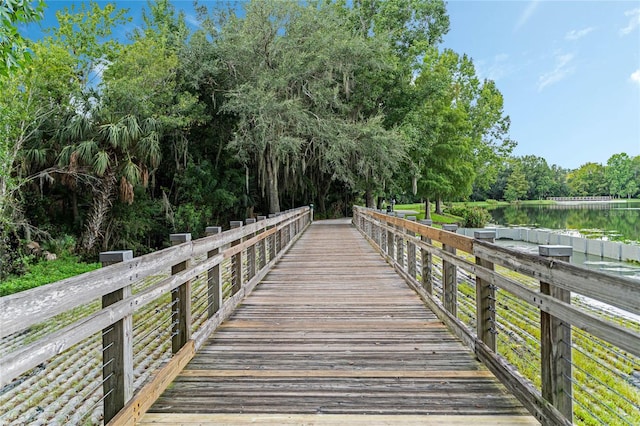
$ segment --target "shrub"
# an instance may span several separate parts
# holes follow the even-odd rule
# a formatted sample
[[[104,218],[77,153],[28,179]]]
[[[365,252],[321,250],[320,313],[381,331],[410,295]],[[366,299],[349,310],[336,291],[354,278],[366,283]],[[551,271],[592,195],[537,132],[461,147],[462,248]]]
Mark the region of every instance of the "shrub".
[[[486,209],[479,207],[471,207],[464,205],[459,205],[457,206],[453,206],[447,209],[447,213],[451,215],[461,217],[463,220],[461,226],[469,228],[483,228],[488,222],[492,220],[492,217]]]
[[[481,228],[485,227],[488,222],[492,220],[492,216],[486,209],[478,207],[474,207],[472,208],[468,208],[463,216],[465,221],[463,226],[469,228]]]

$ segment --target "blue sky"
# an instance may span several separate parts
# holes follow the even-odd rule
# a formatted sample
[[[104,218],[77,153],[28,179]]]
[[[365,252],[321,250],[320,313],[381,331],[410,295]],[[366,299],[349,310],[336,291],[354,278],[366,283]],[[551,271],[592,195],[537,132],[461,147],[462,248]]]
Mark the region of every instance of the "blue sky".
[[[448,2],[451,27],[443,45],[472,56],[480,77],[494,79],[505,98],[505,111],[511,118],[511,137],[518,142],[514,155],[536,155],[565,168],[576,168],[587,162],[605,163],[612,154],[624,152],[632,156],[640,155],[640,1],[457,1]]]
[[[605,163],[611,155],[624,151],[631,156],[640,155],[640,1],[531,1],[515,0],[507,1],[453,0],[446,3],[452,26],[442,46],[473,57],[478,75],[495,80],[505,99],[505,113],[511,117],[511,137],[519,143],[513,155],[534,155],[545,158],[548,163],[572,169],[588,162]],[[122,37],[139,22],[141,8],[147,4],[146,0],[136,1],[116,1],[119,7],[130,8],[134,22],[120,32]],[[55,25],[55,11],[78,2],[49,0],[42,27]],[[186,11],[188,21],[194,22],[193,1],[174,1],[177,9]],[[37,37],[38,30],[31,27],[26,36]],[[206,5],[216,1],[200,1]],[[223,4],[235,3],[225,0]]]

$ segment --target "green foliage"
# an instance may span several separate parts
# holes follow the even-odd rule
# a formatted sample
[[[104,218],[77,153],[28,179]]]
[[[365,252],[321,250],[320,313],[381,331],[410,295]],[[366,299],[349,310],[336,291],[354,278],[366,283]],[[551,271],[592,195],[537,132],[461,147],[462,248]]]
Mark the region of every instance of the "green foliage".
[[[66,255],[53,261],[42,261],[29,267],[27,272],[22,276],[10,278],[3,280],[0,284],[0,296],[4,296],[37,287],[97,269],[100,267],[100,263],[81,263],[78,257]]]
[[[526,196],[529,186],[528,182],[520,164],[521,163],[515,162],[510,175],[508,179],[507,184],[504,195],[505,200],[510,202],[517,201],[521,199]]]
[[[475,206],[459,205],[455,205],[446,210],[447,213],[452,215],[461,217],[463,220],[461,226],[468,228],[484,228],[492,219],[491,214],[484,208]]]
[[[12,71],[23,66],[31,60],[31,52],[28,46],[28,42],[22,37],[18,31],[18,25],[36,22],[42,18],[45,5],[44,1],[40,0],[36,2],[24,0],[3,0],[0,4],[0,76],[6,76]]]

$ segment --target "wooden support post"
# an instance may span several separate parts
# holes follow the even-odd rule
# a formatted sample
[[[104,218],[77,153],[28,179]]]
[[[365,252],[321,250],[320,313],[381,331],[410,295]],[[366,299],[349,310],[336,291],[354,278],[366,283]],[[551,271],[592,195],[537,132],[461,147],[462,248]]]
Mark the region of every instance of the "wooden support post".
[[[497,352],[496,338],[495,317],[495,303],[496,293],[494,287],[488,282],[476,276],[476,304],[477,334],[478,338],[488,346],[492,351]],[[495,240],[496,233],[493,229],[483,231],[474,231],[474,239],[493,243]],[[494,264],[486,260],[476,257],[476,264],[486,269],[494,271]]]
[[[397,231],[396,238],[396,261],[399,265],[402,270],[405,266],[404,257],[404,229],[401,224],[396,227]],[[398,213],[397,216],[399,218],[404,219],[404,213]]]
[[[191,336],[191,282],[187,281],[172,291],[172,353],[177,353],[187,342]],[[180,234],[170,234],[170,240],[173,245],[177,245],[191,241],[191,233],[182,233]],[[174,275],[187,269],[189,265],[189,260],[186,260],[172,266],[170,274]]]
[[[232,274],[232,287],[231,294],[233,295],[237,293],[241,288],[243,284],[243,273],[242,264],[243,266],[242,252],[240,252],[232,256],[232,264],[231,268]],[[244,225],[242,221],[230,221],[230,228],[233,229],[240,228]],[[238,245],[242,243],[242,238],[240,238],[231,243],[231,247]]]
[[[102,331],[103,357],[103,391],[105,396],[103,402],[105,424],[113,418],[125,405],[131,398],[133,394],[133,315],[128,315]],[[99,258],[103,267],[133,259],[133,253],[130,249],[121,251],[110,251],[101,253]],[[132,295],[131,284],[123,288],[103,296],[102,301],[103,309]]]
[[[455,317],[457,316],[457,272],[455,264],[450,263],[443,260],[443,276],[442,280],[443,288],[443,302],[445,309]],[[443,224],[443,230],[451,232],[456,232],[458,226],[454,224]],[[443,250],[455,255],[456,251],[455,247],[443,244]]]
[[[267,264],[266,241],[266,239],[262,239],[258,244],[258,251],[259,255],[258,270],[262,270],[265,266]],[[261,221],[266,220],[266,216],[258,216],[256,220]],[[261,232],[265,232],[264,228]]]
[[[256,246],[255,244],[247,248],[247,280],[251,280],[255,276],[256,272]],[[256,223],[256,219],[252,218],[248,218],[245,220],[245,224],[248,225]],[[252,238],[257,234],[255,233],[250,233],[247,238]]]
[[[384,222],[380,221],[379,222],[380,242],[380,249],[382,253],[386,253],[387,251],[387,233],[383,226],[384,226]]]
[[[387,256],[392,259],[394,258],[395,245],[395,234],[392,229],[393,229],[393,225],[387,224],[389,228],[387,231]],[[393,212],[389,212],[388,215],[393,217],[396,214]]]
[[[223,300],[221,268],[220,264],[216,265],[208,271],[208,317],[210,318],[214,316],[217,311],[221,308]],[[222,231],[222,227],[216,226],[211,226],[205,228],[205,234],[209,236],[221,233]],[[220,248],[216,248],[207,252],[207,258],[211,258],[220,253]]]
[[[422,248],[421,252],[422,274],[422,283],[423,287],[428,294],[432,296],[433,292],[432,258],[432,254]],[[423,219],[418,222],[424,225],[432,226],[432,219]],[[431,239],[423,236],[421,236],[421,240],[427,244],[431,244]]]
[[[559,319],[541,311],[541,364],[542,396],[554,406],[571,422],[573,418],[572,396],[571,337],[571,325],[564,322]],[[541,245],[539,249],[539,254],[544,257],[550,257],[556,260],[569,262],[572,254],[572,246]],[[540,290],[541,294],[549,295],[565,303],[571,303],[571,292],[541,281]]]
[[[407,240],[407,247],[408,273],[412,278],[416,278],[416,248],[415,244],[411,240]],[[407,216],[407,220],[415,222],[417,220],[416,216]],[[415,233],[411,232],[410,235],[412,238],[415,237]]]

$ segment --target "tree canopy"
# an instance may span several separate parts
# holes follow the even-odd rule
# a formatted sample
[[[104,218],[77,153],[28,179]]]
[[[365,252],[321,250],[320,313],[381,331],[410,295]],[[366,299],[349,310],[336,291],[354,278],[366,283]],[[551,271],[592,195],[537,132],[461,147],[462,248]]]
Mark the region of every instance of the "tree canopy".
[[[503,97],[494,81],[479,79],[471,57],[439,46],[450,25],[443,0],[376,0],[288,2],[273,0],[247,2],[229,9],[198,6],[199,24],[193,31],[169,0],[150,1],[143,13],[143,24],[123,40],[114,37],[131,18],[114,3],[100,4],[92,2],[57,12],[58,23],[39,41],[20,39],[15,26],[39,19],[44,4],[9,0],[0,5],[2,62],[0,70],[0,206],[2,275],[20,262],[21,241],[72,236],[79,252],[90,257],[102,250],[130,248],[142,253],[167,245],[168,232],[189,232],[202,236],[205,227],[253,215],[270,213],[314,202],[320,215],[344,215],[355,202],[378,207],[383,199],[414,201],[501,198],[517,199],[600,192],[626,197],[638,194],[639,159],[620,154],[603,166],[587,165],[573,172],[562,169],[534,156],[510,157],[515,143],[509,136],[510,119],[503,109]]]

